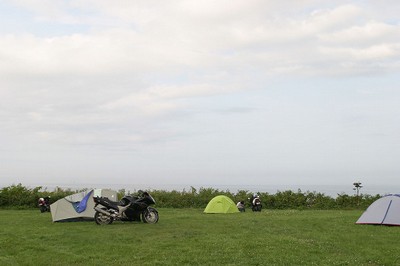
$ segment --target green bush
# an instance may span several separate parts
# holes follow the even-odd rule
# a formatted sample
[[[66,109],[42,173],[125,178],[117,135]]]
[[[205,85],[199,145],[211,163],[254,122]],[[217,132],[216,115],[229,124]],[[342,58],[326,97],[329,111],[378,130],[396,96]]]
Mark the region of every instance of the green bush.
[[[335,209],[365,209],[373,202],[381,196],[379,194],[374,196],[361,194],[360,196],[353,196],[345,194],[339,194],[335,199],[322,193],[306,191],[308,192],[285,190],[287,191],[279,191],[274,194],[256,192],[260,197],[264,208],[269,209],[318,209],[322,210]],[[249,198],[254,194],[245,190],[240,190],[236,193],[210,188],[203,188],[197,189],[192,186],[189,191],[184,190],[180,191],[174,190],[170,191],[162,190],[152,190],[150,192],[157,202],[157,207],[168,208],[205,208],[209,201],[214,197],[218,195],[225,195],[232,199],[235,203],[239,201],[245,201],[247,207],[250,207],[250,203]],[[30,189],[19,184],[5,187],[0,190],[0,208],[32,208],[37,207],[37,202],[40,197],[50,196],[50,204],[64,197],[87,189],[77,190],[74,191],[69,189],[64,190],[58,187],[52,191],[43,190],[41,186]],[[117,192],[119,198],[126,194],[126,190],[122,189]]]
[[[22,183],[17,185],[13,185],[9,187],[5,187],[0,190],[0,207],[9,207],[13,206],[18,207],[35,207],[39,198],[39,191],[42,187],[37,187],[33,189],[29,189],[22,186]]]

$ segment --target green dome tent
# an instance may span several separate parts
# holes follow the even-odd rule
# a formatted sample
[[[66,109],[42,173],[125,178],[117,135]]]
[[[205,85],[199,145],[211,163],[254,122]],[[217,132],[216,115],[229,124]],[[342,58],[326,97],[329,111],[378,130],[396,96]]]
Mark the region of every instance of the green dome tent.
[[[214,197],[208,204],[204,211],[204,213],[235,213],[239,212],[239,211],[234,202],[228,197],[223,195],[219,195],[219,196]]]

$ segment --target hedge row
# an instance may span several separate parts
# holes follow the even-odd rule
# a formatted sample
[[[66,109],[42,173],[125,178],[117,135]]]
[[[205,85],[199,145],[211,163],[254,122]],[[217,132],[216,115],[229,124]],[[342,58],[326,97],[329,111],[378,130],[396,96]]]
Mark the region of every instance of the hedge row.
[[[256,192],[255,194],[259,195],[262,202],[263,208],[272,209],[364,209],[381,196],[377,195],[374,196],[362,194],[358,197],[345,194],[340,194],[335,198],[326,195],[322,193],[306,191],[308,192],[286,190],[288,191],[279,191],[274,194]],[[189,207],[200,208],[204,208],[211,199],[218,195],[225,195],[232,199],[235,203],[239,201],[245,201],[246,206],[250,207],[250,199],[253,193],[246,190],[240,190],[235,193],[228,191],[222,191],[211,188],[201,188],[197,190],[192,187],[191,191],[162,191],[158,190],[152,191],[152,195],[157,201],[157,205],[162,207],[185,208]]]
[[[263,208],[272,209],[366,209],[372,202],[381,197],[380,195],[373,196],[366,194],[362,194],[358,197],[354,195],[339,194],[335,199],[322,193],[306,191],[308,192],[286,190],[288,191],[279,191],[275,194],[263,193],[255,193],[261,197]],[[235,201],[233,202],[244,201],[249,208],[250,204],[249,198],[254,194],[246,190],[240,190],[235,193],[228,191],[223,191],[212,188],[204,188],[196,189],[192,186],[189,191],[176,191],[154,190],[150,191],[151,195],[156,199],[156,207],[183,208],[205,208],[209,201],[214,197],[218,195],[225,195]],[[40,197],[51,196],[50,203],[67,196],[87,189],[78,190],[62,189],[58,188],[53,191],[43,190],[41,186],[31,189],[18,184],[0,189],[0,208],[14,208],[18,209],[31,208],[35,208]],[[118,195],[119,199],[125,194],[125,190],[119,190]]]

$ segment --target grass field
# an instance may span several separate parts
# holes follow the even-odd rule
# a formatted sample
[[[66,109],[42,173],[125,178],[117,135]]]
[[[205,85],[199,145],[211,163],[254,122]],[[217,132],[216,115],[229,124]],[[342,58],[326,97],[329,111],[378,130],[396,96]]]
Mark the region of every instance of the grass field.
[[[0,210],[0,265],[179,265],[400,265],[400,227],[375,226],[354,224],[362,211],[324,211],[266,210],[260,213],[216,214],[205,214],[199,209],[159,209],[160,221],[156,224],[118,222],[105,226],[99,226],[92,222],[80,222],[52,223],[50,213],[41,213],[37,210]]]

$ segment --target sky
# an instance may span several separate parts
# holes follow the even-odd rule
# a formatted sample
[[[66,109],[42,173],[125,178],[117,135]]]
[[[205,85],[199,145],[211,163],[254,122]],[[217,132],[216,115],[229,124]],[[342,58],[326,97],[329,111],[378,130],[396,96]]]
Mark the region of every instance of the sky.
[[[3,0],[0,4],[0,184],[106,184],[187,185],[205,187],[216,185],[349,185],[358,180],[366,186],[383,185],[400,187],[400,106],[400,2],[393,0],[372,1],[364,0],[341,1],[303,0],[294,1],[238,0],[111,1],[107,0]]]

